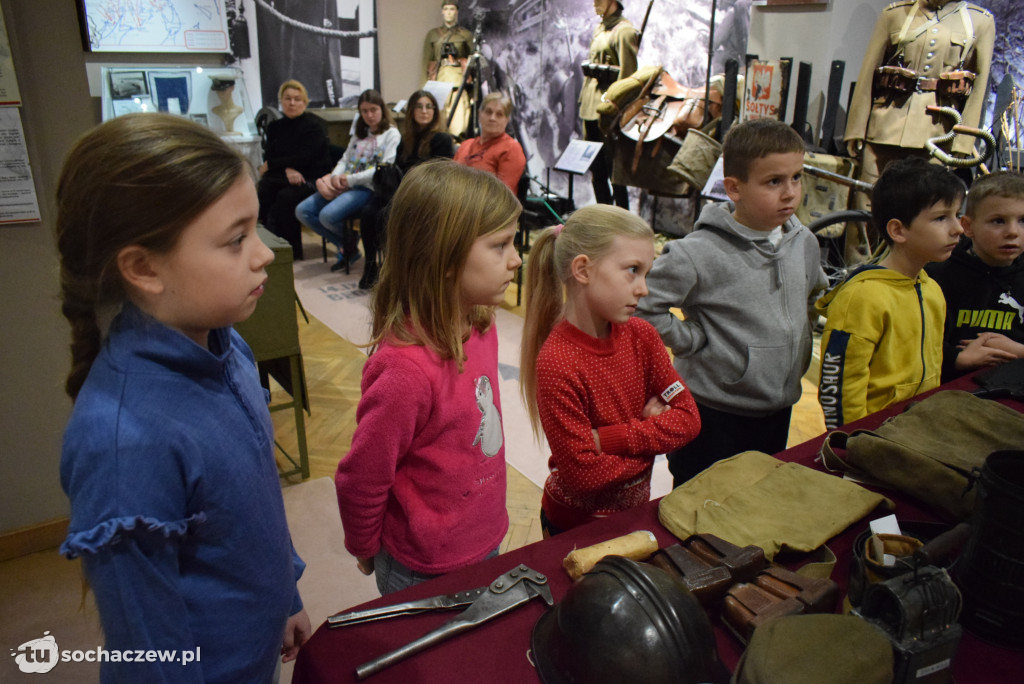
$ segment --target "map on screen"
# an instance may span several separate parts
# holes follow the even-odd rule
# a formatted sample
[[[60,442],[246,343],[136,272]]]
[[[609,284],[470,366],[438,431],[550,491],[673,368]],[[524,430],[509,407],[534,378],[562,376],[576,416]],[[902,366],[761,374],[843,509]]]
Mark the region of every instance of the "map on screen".
[[[223,4],[220,0],[81,0],[84,7],[84,29],[92,52],[228,52],[228,36]]]

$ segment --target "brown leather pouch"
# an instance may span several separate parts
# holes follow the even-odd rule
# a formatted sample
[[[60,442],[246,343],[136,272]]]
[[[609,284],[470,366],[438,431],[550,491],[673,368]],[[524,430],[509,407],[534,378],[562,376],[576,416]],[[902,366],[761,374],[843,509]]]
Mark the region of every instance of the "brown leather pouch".
[[[748,582],[766,567],[766,561],[764,551],[761,547],[754,545],[740,547],[711,534],[706,533],[694,535],[686,539],[683,544],[690,552],[708,564],[727,568],[734,582]]]
[[[936,89],[939,95],[945,97],[966,99],[972,93],[975,77],[975,73],[964,70],[958,70],[956,71],[941,73],[938,78]]]
[[[873,80],[873,88],[875,96],[888,95],[893,96],[906,95],[915,91],[917,84],[917,74],[912,70],[903,67],[893,66],[882,66],[875,69]]]
[[[831,580],[804,576],[774,564],[762,572],[750,583],[737,584],[730,588],[725,598],[722,616],[724,624],[745,644],[758,626],[770,619],[783,616],[807,613],[825,613],[833,611],[839,594],[838,585]]]
[[[653,555],[649,562],[665,570],[683,582],[705,607],[709,607],[724,595],[730,586],[738,582],[751,581],[766,565],[763,549],[754,545],[740,547],[711,534],[690,535],[682,544],[676,544],[660,550]]]
[[[795,598],[805,605],[808,613],[833,612],[839,595],[838,585],[832,580],[820,578],[807,577],[779,566],[772,566],[762,572],[753,583],[768,592],[782,598]]]
[[[679,543],[656,551],[648,562],[661,568],[680,581],[694,594],[703,607],[707,607],[722,597],[734,582],[727,567],[712,566],[692,553]]]
[[[758,626],[774,618],[805,613],[806,605],[794,597],[783,598],[755,584],[749,583],[739,583],[730,588],[723,602],[722,619],[728,629],[742,642],[746,644]]]

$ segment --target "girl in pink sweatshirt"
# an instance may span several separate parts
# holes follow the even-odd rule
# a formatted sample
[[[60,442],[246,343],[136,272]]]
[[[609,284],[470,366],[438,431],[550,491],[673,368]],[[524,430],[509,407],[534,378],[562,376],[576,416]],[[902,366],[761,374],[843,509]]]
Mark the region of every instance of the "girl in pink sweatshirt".
[[[391,205],[387,228],[388,244],[379,281],[373,291],[371,353],[362,372],[362,393],[351,450],[339,463],[335,479],[347,550],[357,558],[358,566],[365,574],[374,573],[382,595],[495,555],[508,527],[504,447],[497,370],[497,337],[492,315],[522,262],[513,244],[521,207],[514,195],[493,175],[440,159],[419,164],[404,177]]]

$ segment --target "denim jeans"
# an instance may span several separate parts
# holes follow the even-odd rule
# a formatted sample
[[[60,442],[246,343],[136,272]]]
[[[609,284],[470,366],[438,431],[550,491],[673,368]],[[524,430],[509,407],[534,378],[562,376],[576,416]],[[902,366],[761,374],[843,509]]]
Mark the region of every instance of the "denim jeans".
[[[344,242],[344,230],[343,225],[346,219],[357,215],[374,194],[370,188],[359,186],[349,189],[330,201],[326,200],[318,191],[298,204],[295,213],[300,222],[341,249]]]
[[[440,576],[417,572],[408,568],[394,558],[382,547],[374,559],[374,573],[378,589],[382,596],[399,591],[406,588]],[[497,556],[500,548],[496,548],[486,556],[490,558]]]

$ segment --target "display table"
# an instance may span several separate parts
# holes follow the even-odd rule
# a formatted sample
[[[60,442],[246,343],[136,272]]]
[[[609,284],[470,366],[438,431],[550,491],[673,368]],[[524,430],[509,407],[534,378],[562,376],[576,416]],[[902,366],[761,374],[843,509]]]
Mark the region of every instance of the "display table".
[[[367,679],[371,682],[505,682],[518,684],[540,681],[528,657],[532,627],[546,609],[542,601],[534,600],[508,614],[415,655]],[[657,500],[645,505],[498,556],[387,597],[364,604],[360,608],[376,607],[484,586],[520,563],[547,575],[555,602],[563,598],[571,583],[560,562],[571,551],[641,529],[652,530],[662,548],[680,541],[658,523]],[[438,627],[455,613],[435,612],[331,629],[323,624],[300,652],[292,681],[298,684],[356,681],[355,667],[404,645]],[[1024,654],[987,644],[965,632],[952,668],[957,684],[1019,682],[1024,671]],[[828,545],[838,559],[832,576],[845,596],[852,542],[868,523],[865,519],[832,539]],[[720,658],[732,671],[744,648],[711,612]],[[821,470],[814,458],[823,441],[823,435],[780,453],[775,457]],[[895,513],[900,520],[936,520],[906,497],[886,491],[896,504]],[[844,429],[873,428],[904,407],[900,404],[851,424]],[[978,389],[970,379],[962,378],[939,389]],[[1024,403],[1004,399],[1003,403],[1024,413]],[[793,559],[792,566],[801,565],[800,559]],[[349,607],[337,606],[338,612]]]

